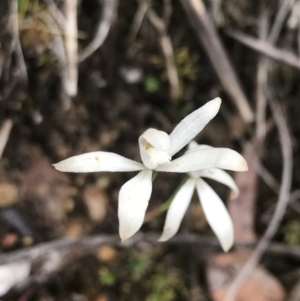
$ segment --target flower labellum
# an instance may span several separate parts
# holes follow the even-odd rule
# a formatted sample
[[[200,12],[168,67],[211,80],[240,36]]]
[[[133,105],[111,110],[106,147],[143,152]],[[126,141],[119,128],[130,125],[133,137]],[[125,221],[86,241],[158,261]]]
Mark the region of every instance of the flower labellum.
[[[222,148],[212,148],[214,150],[200,149],[187,153],[183,156],[174,160],[171,160],[173,156],[190,142],[206,125],[218,113],[221,103],[221,98],[215,98],[187,116],[178,124],[170,135],[164,132],[151,128],[147,130],[140,136],[138,141],[142,163],[136,162],[114,153],[104,152],[101,151],[83,154],[66,159],[54,165],[57,170],[64,172],[118,172],[140,171],[137,175],[122,186],[119,195],[119,206],[118,213],[120,225],[119,230],[122,241],[126,240],[137,232],[140,228],[143,222],[144,218],[152,192],[152,175],[153,171],[173,172],[191,172],[216,168],[220,168],[241,171],[247,170],[247,164],[243,158],[233,150]]]
[[[171,144],[169,135],[165,132],[150,128],[144,132],[144,134],[139,137],[139,141],[140,153],[142,160],[145,166],[150,169],[156,169],[159,165],[163,164],[167,164],[171,161],[171,157],[168,153]]]

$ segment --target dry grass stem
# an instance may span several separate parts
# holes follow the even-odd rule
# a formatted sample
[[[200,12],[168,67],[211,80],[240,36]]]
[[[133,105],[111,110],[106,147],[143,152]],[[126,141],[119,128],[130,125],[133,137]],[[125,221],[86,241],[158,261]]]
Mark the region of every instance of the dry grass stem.
[[[53,35],[51,41],[49,45],[52,52],[56,58],[58,63],[61,81],[61,85],[63,90],[64,99],[63,97],[63,106],[65,110],[69,109],[71,105],[71,101],[69,96],[69,85],[68,68],[68,64],[66,50],[64,41],[62,35]],[[60,30],[58,25],[53,18],[47,11],[41,17],[41,19],[47,26],[51,31],[55,32]]]
[[[65,45],[67,60],[67,80],[66,87],[67,93],[71,98],[77,95],[78,68],[78,40],[77,17],[77,0],[65,0],[64,6],[65,22],[64,30],[65,38]]]
[[[28,78],[26,65],[21,45],[19,34],[19,30],[18,9],[18,0],[13,0],[12,3],[12,8],[11,19],[10,21],[12,26],[12,30],[14,35],[15,45],[16,56],[19,68],[20,68],[20,75],[21,79],[27,82],[28,82]]]
[[[53,0],[44,0],[45,3],[47,7],[49,13],[59,26],[61,30],[59,31],[62,32],[63,32],[64,27],[65,29],[66,18],[58,8]]]
[[[268,68],[268,59],[264,56],[260,56],[258,60],[257,75],[257,79],[256,102],[256,138],[259,144],[263,143],[266,133],[266,106],[267,102]],[[260,19],[259,34],[261,40],[266,40],[268,32],[268,19],[267,14],[262,14]]]
[[[92,55],[95,51],[101,47],[107,37],[115,16],[117,13],[118,4],[118,0],[103,0],[99,2],[101,2],[103,6],[102,14],[97,26],[97,30],[95,35],[93,39],[87,47],[80,53],[79,58],[79,62],[82,62]]]
[[[269,43],[265,41],[262,41],[244,34],[238,31],[234,30],[227,30],[226,32],[228,36],[229,36],[235,39],[250,48],[269,57],[270,58],[289,65],[295,68],[300,69],[300,61],[299,57],[289,51],[277,49],[277,48],[273,46]]]
[[[166,27],[164,21],[157,16],[153,9],[148,9],[147,14],[150,21],[157,30],[159,34],[160,40],[160,44],[165,60],[167,76],[170,84],[170,89],[171,99],[175,101],[180,97],[181,93],[178,74],[175,62],[174,52],[170,36],[167,33]]]
[[[139,4],[138,8],[136,12],[131,26],[130,31],[128,38],[128,51],[127,49],[128,56],[134,56],[133,45],[136,39],[142,23],[145,17],[147,11],[150,5],[151,4],[147,1],[140,1]]]
[[[199,39],[202,43],[221,82],[225,91],[231,96],[241,115],[245,123],[251,123],[254,119],[254,115],[245,94],[242,89],[234,70],[225,51],[215,28],[210,18],[207,13],[205,6],[201,0],[180,0],[185,10],[189,20]]]

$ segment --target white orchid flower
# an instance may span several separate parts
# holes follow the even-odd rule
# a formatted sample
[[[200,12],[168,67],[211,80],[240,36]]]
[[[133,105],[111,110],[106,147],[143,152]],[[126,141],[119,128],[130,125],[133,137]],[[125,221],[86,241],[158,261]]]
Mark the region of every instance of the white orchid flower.
[[[186,117],[178,124],[170,135],[164,132],[154,129],[148,129],[138,139],[142,164],[113,153],[100,151],[88,153],[69,158],[54,165],[57,170],[65,172],[121,172],[140,171],[136,176],[124,184],[121,189],[119,195],[119,202],[118,213],[120,226],[119,231],[122,241],[127,239],[139,230],[143,222],[150,198],[152,190],[152,175],[153,171],[172,172],[191,172],[204,169],[215,168],[222,168],[242,171],[247,170],[247,164],[243,158],[236,152],[232,150],[223,148],[205,149],[201,149],[188,153],[177,159],[171,160],[173,155],[179,151],[191,141],[206,125],[216,115],[219,110],[221,102],[221,98],[216,98],[190,114]]]
[[[239,189],[231,176],[223,170],[218,168],[211,168],[190,172],[188,180],[182,185],[175,195],[168,210],[162,236],[161,236],[160,241],[166,241],[176,234],[178,230],[184,215],[191,201],[195,188],[208,223],[218,238],[224,251],[228,251],[234,243],[234,233],[233,224],[228,212],[224,204],[220,198],[216,193],[201,177],[209,178],[219,182],[232,189],[231,198],[236,198],[239,193]],[[204,149],[211,150],[215,149],[206,145],[199,145],[193,141],[189,145],[188,150],[186,154],[197,152]],[[231,162],[230,160],[226,163],[228,164],[227,169],[236,170],[236,162]],[[234,168],[229,168],[231,163]]]

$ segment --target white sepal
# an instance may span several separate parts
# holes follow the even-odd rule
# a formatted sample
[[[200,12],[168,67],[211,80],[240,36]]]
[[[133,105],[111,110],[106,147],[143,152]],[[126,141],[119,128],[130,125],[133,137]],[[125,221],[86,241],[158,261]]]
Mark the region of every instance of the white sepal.
[[[164,227],[163,233],[159,241],[165,241],[169,239],[176,234],[178,230],[184,215],[189,205],[195,188],[195,184],[196,180],[191,178],[183,184],[177,192],[173,199],[171,204],[168,210]]]
[[[223,202],[216,193],[206,182],[201,179],[197,179],[196,186],[197,192],[205,215],[208,223],[216,235],[224,251],[226,252],[232,247],[234,240],[234,233],[233,224],[228,212]]]
[[[147,169],[142,171],[137,175],[122,186],[119,195],[118,215],[119,217],[119,230],[120,236],[123,241],[127,239],[133,235],[139,230],[142,225],[144,220],[145,214],[150,198],[152,190],[152,171]]]
[[[206,126],[209,121],[215,117],[219,110],[221,103],[221,98],[215,98],[197,110],[193,112],[187,116],[178,124],[170,135],[171,142],[171,146],[169,151],[169,155],[172,156],[182,149],[185,146]]]
[[[248,170],[247,163],[243,157],[235,151],[230,149],[224,148],[202,148],[204,149],[194,150],[188,152],[182,156],[172,161],[167,165],[162,165],[158,166],[157,171],[172,172],[182,172],[180,173],[196,171],[205,169],[218,168],[226,169],[236,171],[244,171]]]
[[[141,157],[144,164],[147,168],[151,169],[155,169],[158,165],[162,164],[166,164],[170,162],[171,157],[168,153],[170,146],[170,139],[168,134],[162,131],[150,128],[143,133],[139,138],[139,145]]]
[[[64,172],[125,172],[142,170],[146,167],[142,164],[124,157],[114,153],[98,151],[99,152],[93,152],[87,153],[80,155],[71,157],[67,159],[53,165],[57,170]]]
[[[27,261],[20,261],[22,262],[17,262],[1,265],[0,266],[0,296],[2,296],[6,294],[9,290],[15,286],[17,286],[27,279],[30,273],[31,268],[31,264]]]
[[[239,190],[234,180],[228,173],[223,170],[215,168],[213,169],[203,170],[195,172],[193,172],[193,176],[195,176],[195,174],[199,177],[204,177],[209,178],[223,184],[232,189],[231,197],[232,199],[237,197],[239,193]]]

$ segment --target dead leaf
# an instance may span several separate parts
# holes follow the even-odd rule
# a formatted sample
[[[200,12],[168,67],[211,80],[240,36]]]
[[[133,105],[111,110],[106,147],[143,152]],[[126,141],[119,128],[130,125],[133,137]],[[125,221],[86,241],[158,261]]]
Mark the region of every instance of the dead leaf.
[[[235,252],[227,254],[221,254],[214,257],[208,262],[207,273],[208,281],[213,298],[216,301],[222,301],[225,296],[230,285],[249,257],[250,253],[245,251],[240,250]],[[236,297],[235,301],[282,301],[285,297],[284,289],[274,276],[273,276],[266,270],[260,266],[257,266],[241,287]]]
[[[89,215],[92,221],[96,222],[100,222],[105,216],[107,212],[108,195],[107,197],[107,195],[102,189],[95,185],[91,186],[88,186],[85,190],[83,194],[83,199],[87,207]]]

